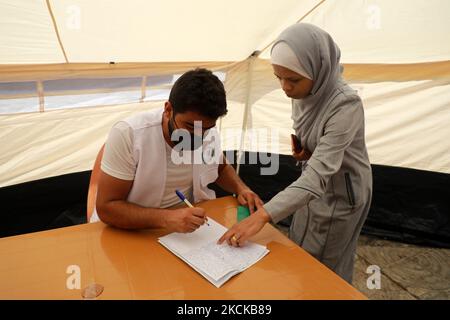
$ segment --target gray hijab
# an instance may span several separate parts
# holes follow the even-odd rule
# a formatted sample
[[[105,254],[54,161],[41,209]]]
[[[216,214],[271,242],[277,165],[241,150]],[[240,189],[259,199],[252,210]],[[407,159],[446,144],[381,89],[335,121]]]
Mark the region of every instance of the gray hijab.
[[[299,23],[289,27],[282,32],[276,40],[272,48],[276,46],[278,42],[284,42],[289,45],[296,55],[300,63],[311,77],[314,83],[310,95],[303,99],[292,99],[293,108],[292,113],[292,117],[297,135],[302,131],[309,131],[317,117],[325,111],[331,98],[338,88],[345,85],[341,77],[342,67],[340,64],[340,50],[328,33],[321,29],[313,25],[304,23]]]

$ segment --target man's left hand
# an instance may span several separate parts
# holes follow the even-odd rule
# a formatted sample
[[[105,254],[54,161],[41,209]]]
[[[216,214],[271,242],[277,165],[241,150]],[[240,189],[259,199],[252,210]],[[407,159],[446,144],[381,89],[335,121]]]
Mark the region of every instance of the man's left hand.
[[[249,188],[245,188],[241,190],[240,190],[237,195],[237,199],[240,205],[243,205],[248,206],[249,210],[252,215],[255,211],[255,208],[263,205],[263,201],[259,198],[259,196],[250,189]]]

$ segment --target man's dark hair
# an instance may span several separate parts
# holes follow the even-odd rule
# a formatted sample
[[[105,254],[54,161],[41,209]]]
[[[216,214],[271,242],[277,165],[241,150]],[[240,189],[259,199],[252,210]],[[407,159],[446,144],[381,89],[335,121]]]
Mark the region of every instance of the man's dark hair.
[[[174,83],[170,93],[169,100],[174,110],[174,113],[183,113],[187,111],[193,111],[212,119],[216,119],[226,114],[227,112],[226,96],[224,87],[221,81],[209,70],[201,68],[197,68],[197,69],[186,72]]]

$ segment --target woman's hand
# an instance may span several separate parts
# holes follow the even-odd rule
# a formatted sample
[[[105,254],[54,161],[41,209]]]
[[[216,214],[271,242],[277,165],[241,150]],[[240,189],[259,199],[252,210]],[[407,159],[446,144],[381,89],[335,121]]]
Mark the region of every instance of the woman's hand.
[[[297,139],[295,135],[291,134],[291,149],[293,157],[298,161],[304,161],[309,160],[310,156],[311,158],[311,153],[305,148],[301,148],[301,146]]]
[[[222,244],[225,240],[230,246],[238,247],[244,245],[247,240],[252,236],[259,232],[263,228],[265,224],[271,220],[270,216],[265,210],[261,204],[257,204],[257,208],[258,210],[251,215],[235,225],[222,235],[222,237],[218,240],[218,244]]]
[[[300,152],[296,152],[293,148],[292,150],[292,154],[294,158],[298,161],[304,161],[309,160],[312,154],[307,149],[303,148]]]
[[[243,189],[239,191],[237,195],[237,199],[240,205],[243,205],[248,207],[250,211],[251,214],[253,214],[255,210],[255,207],[262,206],[263,202],[256,193],[254,193],[251,189],[247,188],[243,188]]]

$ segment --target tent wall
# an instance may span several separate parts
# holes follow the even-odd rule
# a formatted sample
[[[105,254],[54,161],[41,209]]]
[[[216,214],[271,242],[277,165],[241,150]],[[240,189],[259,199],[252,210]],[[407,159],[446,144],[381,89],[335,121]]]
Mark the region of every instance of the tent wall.
[[[34,113],[5,116],[0,118],[1,135],[0,174],[0,186],[4,186],[75,172],[83,171],[91,169],[98,151],[104,142],[112,124],[134,113],[158,106],[158,103],[144,103],[140,104],[92,108],[58,110],[41,113]]]
[[[450,70],[448,62],[436,66],[411,64],[411,68],[379,65],[349,65],[344,75],[359,92],[364,102],[366,117],[366,137],[371,163],[450,173],[450,128],[447,123],[450,118]],[[89,108],[66,109],[24,114],[13,114],[0,116],[0,148],[0,187],[90,169],[98,150],[105,140],[110,127],[116,122],[134,113],[163,106],[164,100]],[[286,98],[274,76],[269,61],[252,58],[252,64],[248,60],[238,63],[213,66],[226,73],[225,86],[227,91],[229,111],[227,116],[219,121],[224,150],[242,150],[290,154],[290,137],[292,122],[290,118],[290,100]],[[129,70],[131,75],[136,75],[134,69],[121,70],[119,64],[111,69],[113,75],[125,76]],[[55,67],[48,75],[58,78],[63,77],[63,73]],[[246,105],[248,109],[247,123],[243,126],[244,113]],[[108,74],[105,67],[97,75],[104,77]],[[241,146],[241,135],[247,127],[246,137]],[[94,77],[95,69],[88,68],[89,76]],[[172,70],[180,72],[180,66],[172,66]],[[42,80],[46,74],[41,71],[37,71]],[[367,72],[376,68],[378,72]],[[249,66],[252,70],[249,79]],[[373,80],[369,75],[375,75]]]
[[[0,84],[21,82],[21,87],[0,99],[0,113],[6,109],[6,114],[0,115],[0,187],[38,179],[90,169],[98,149],[105,140],[110,127],[118,120],[134,113],[162,106],[164,99],[156,101],[146,99],[146,77],[178,74],[199,65],[227,73],[225,82],[230,112],[219,123],[222,134],[224,149],[234,150],[269,151],[282,154],[290,154],[289,136],[291,132],[290,103],[279,88],[268,61],[271,43],[282,29],[300,20],[318,25],[330,33],[341,48],[346,78],[359,92],[363,99],[366,113],[366,137],[372,163],[450,173],[449,139],[450,61],[450,43],[447,39],[450,14],[450,2],[445,0],[414,1],[306,0],[281,0],[221,1],[197,0],[193,3],[179,0],[159,1],[134,0],[125,3],[105,1],[71,0],[52,1],[0,0]],[[120,90],[116,88],[99,89],[79,88],[50,91],[48,81],[60,80],[79,85],[81,79],[140,77],[128,91],[134,103],[112,97]],[[246,58],[258,49],[262,52],[260,57]],[[170,86],[152,88],[167,91]],[[82,94],[86,96],[86,101],[78,101]],[[19,113],[33,108],[34,113]]]
[[[90,170],[98,150],[105,141],[111,126],[118,121],[132,114],[164,106],[165,99],[156,97],[155,101],[147,101],[145,96],[164,89],[167,95],[172,82],[162,86],[152,86],[150,77],[175,77],[179,74],[195,67],[204,67],[214,70],[226,70],[236,64],[224,63],[175,63],[173,64],[120,64],[114,65],[96,64],[12,66],[0,67],[0,86],[11,84],[12,96],[0,96],[0,113],[6,109],[9,113],[0,115],[0,187],[81,171]],[[94,90],[90,89],[88,83],[95,85],[97,81],[108,79],[112,80],[123,79],[138,79],[138,87],[134,89],[134,103],[120,103],[120,98],[130,93],[122,88],[108,88],[100,87]],[[235,116],[243,111],[241,103],[229,103],[230,114],[234,115],[234,122],[241,124],[243,119]],[[46,90],[46,82],[64,82],[64,90]],[[34,98],[34,104],[41,105],[34,108],[34,112],[20,113],[27,103]],[[30,94],[37,82],[42,82],[42,91],[39,95],[37,90]],[[147,75],[147,86],[141,86],[140,77]],[[54,111],[50,109],[56,98],[59,105]],[[25,84],[26,90],[17,90],[17,84]],[[112,99],[116,94],[119,100]],[[111,100],[116,102],[108,105]]]
[[[435,73],[423,71],[429,69],[429,65],[412,65],[408,68],[404,66],[399,67],[379,65],[374,73],[369,73],[363,69],[376,69],[371,65],[350,65],[348,77],[344,67],[344,76],[363,99],[366,123],[366,139],[371,163],[449,173],[450,173],[450,128],[448,124],[450,117],[450,63],[440,63],[435,69]],[[292,131],[291,108],[290,101],[285,95],[274,76],[268,60],[257,60],[254,64],[251,93],[251,106],[247,126],[251,130],[263,134],[263,130],[270,129],[269,135],[278,135],[277,145],[267,144],[264,140],[260,143],[249,135],[245,138],[244,151],[270,151],[282,154],[291,154],[290,137]],[[385,78],[389,81],[377,82],[383,76],[386,71]],[[234,74],[230,72],[227,77],[232,78]],[[371,74],[375,74],[375,80],[370,78]]]
[[[0,64],[0,82],[17,82],[43,80],[72,79],[84,78],[91,79],[106,77],[114,78],[117,77],[131,77],[149,75],[170,75],[182,73],[187,70],[197,67],[203,67],[214,71],[229,68],[236,63],[226,62],[184,62],[162,63],[67,63],[45,64],[28,64],[24,65],[10,64]]]

